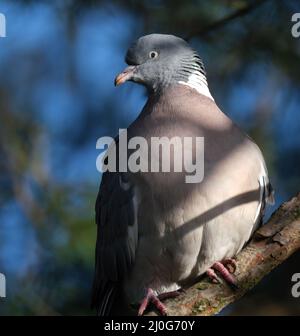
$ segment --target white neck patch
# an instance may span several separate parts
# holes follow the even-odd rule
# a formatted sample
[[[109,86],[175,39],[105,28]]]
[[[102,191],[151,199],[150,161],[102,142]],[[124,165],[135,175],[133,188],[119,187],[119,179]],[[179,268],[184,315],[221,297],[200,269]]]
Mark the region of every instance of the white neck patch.
[[[199,93],[206,96],[214,101],[214,100],[209,90],[206,78],[204,74],[203,74],[199,71],[195,71],[188,77],[188,81],[187,82],[183,81],[179,81],[178,83],[189,86],[190,87],[194,89]]]

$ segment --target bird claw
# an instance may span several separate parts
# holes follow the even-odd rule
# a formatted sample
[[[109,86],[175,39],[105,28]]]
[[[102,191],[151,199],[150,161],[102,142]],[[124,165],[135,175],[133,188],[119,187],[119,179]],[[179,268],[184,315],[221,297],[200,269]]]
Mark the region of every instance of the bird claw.
[[[185,292],[185,290],[184,289],[180,289],[175,291],[163,293],[156,295],[152,289],[148,288],[145,298],[142,301],[139,308],[138,312],[138,316],[142,316],[144,313],[149,304],[152,303],[157,309],[160,313],[161,315],[166,316],[167,314],[167,310],[166,306],[160,301],[170,298],[175,298],[179,296],[181,294]]]
[[[151,288],[148,288],[145,298],[142,301],[139,308],[138,312],[138,316],[142,316],[144,313],[149,304],[152,303],[157,309],[160,313],[161,315],[166,316],[167,314],[167,310],[165,306],[160,300],[159,298],[154,292]]]
[[[207,276],[210,278],[212,282],[216,284],[220,283],[219,279],[218,279],[217,275],[213,269],[211,268],[209,268],[206,272]]]
[[[212,266],[212,267],[208,269],[206,273],[207,273],[208,277],[215,283],[219,283],[220,282],[217,275],[216,276],[215,269],[220,275],[232,289],[238,289],[238,286],[237,286],[235,277],[232,275],[236,270],[236,261],[232,259],[225,259],[221,262],[215,262]]]
[[[227,258],[222,261],[222,263],[228,270],[231,274],[235,273],[237,268],[237,265],[236,260],[231,258]]]

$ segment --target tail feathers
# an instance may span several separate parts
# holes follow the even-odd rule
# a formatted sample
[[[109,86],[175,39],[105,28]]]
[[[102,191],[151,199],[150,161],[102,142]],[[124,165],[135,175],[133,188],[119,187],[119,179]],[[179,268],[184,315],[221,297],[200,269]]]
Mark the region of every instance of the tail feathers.
[[[91,308],[95,308],[98,316],[109,316],[111,312],[112,307],[116,297],[117,291],[117,287],[115,283],[111,282],[107,283],[103,287],[99,288],[97,288],[96,292],[94,287],[93,294]]]
[[[275,203],[275,193],[273,188],[270,182],[268,182],[265,189],[265,198],[267,203],[271,205],[274,205]]]
[[[109,316],[113,304],[116,296],[116,291],[117,293],[116,287],[112,285],[104,294],[100,303],[97,310],[97,315],[100,316]]]
[[[267,175],[263,176],[261,176],[258,181],[259,182],[260,192],[260,199],[258,208],[256,214],[254,223],[255,222],[256,223],[254,227],[256,228],[262,225],[263,225],[263,219],[265,212],[267,204],[272,205],[274,205],[275,201],[274,195],[274,191],[271,184],[270,183]]]

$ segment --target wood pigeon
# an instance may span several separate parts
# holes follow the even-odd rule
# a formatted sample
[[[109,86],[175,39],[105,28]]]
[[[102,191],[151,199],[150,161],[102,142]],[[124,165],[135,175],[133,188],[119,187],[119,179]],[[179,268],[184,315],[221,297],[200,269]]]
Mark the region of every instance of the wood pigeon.
[[[263,156],[258,146],[219,109],[209,91],[203,62],[196,51],[183,39],[171,35],[151,34],[140,38],[127,50],[126,61],[128,67],[116,77],[115,84],[119,85],[129,80],[144,85],[148,91],[148,100],[138,117],[128,128],[128,138],[143,137],[151,147],[151,137],[166,137],[171,138],[200,137],[204,138],[204,179],[198,183],[186,183],[185,172],[106,171],[103,175],[96,204],[97,241],[92,303],[100,315],[108,315],[121,298],[125,303],[139,305],[138,315],[142,315],[149,304],[153,304],[164,316],[167,312],[162,300],[179,294],[180,290],[194,282],[201,275],[206,273],[214,282],[219,279],[217,274],[233,287],[237,285],[233,273],[235,265],[233,258],[243,247],[262,220],[266,203],[273,204],[273,193]],[[190,142],[182,148],[175,146],[171,156],[175,161],[175,151],[191,152],[194,159],[196,154]]]

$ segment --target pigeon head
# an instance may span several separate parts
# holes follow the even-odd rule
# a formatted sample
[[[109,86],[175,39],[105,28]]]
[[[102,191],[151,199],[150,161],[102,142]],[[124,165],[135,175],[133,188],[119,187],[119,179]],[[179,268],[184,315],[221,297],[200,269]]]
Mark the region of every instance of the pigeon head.
[[[115,85],[119,85],[127,81],[132,81],[146,86],[149,91],[157,91],[173,84],[179,83],[197,85],[207,85],[204,67],[202,61],[196,51],[190,47],[186,41],[178,37],[172,35],[158,34],[150,34],[140,38],[131,45],[127,52],[125,60],[129,66],[115,78]]]

